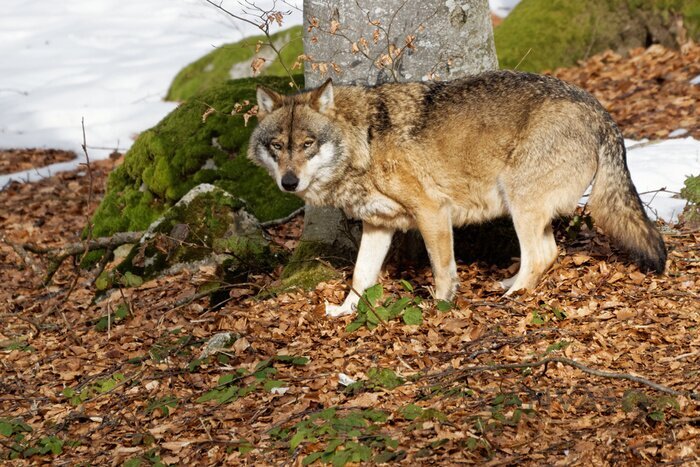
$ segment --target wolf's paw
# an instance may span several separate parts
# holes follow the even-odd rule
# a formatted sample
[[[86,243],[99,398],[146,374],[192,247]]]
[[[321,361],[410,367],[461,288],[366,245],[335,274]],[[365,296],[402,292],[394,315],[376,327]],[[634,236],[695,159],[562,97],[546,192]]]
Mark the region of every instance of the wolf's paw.
[[[349,315],[355,313],[355,307],[350,304],[346,302],[341,305],[336,305],[325,302],[325,311],[327,316],[334,318]]]
[[[517,273],[516,275],[512,277],[498,282],[499,286],[505,290],[509,290],[515,283],[517,279]]]

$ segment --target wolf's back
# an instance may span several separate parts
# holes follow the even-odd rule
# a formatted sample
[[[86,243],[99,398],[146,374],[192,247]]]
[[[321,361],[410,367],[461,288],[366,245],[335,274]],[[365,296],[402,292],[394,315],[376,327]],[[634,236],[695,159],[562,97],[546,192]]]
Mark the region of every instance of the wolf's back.
[[[632,182],[626,162],[626,153],[622,136],[608,115],[608,124],[603,132],[598,167],[588,205],[596,223],[624,249],[628,252],[641,268],[647,271],[651,270],[661,274],[664,270],[667,253],[661,234],[647,216],[640,198]]]

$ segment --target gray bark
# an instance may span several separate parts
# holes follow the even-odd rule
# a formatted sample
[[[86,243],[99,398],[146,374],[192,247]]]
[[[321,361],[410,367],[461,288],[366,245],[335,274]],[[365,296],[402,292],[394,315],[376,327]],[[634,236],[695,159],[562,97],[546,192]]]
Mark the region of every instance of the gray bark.
[[[406,0],[366,1],[358,0],[304,0],[305,31],[303,40],[305,53],[310,57],[305,69],[306,87],[315,87],[330,76],[337,83],[378,84],[390,81],[411,81],[427,79],[448,80],[498,67],[487,0],[428,0],[424,1]],[[405,51],[393,63],[380,68],[375,63],[390,53],[389,49]],[[326,64],[328,72],[324,74],[318,71],[319,64]],[[406,47],[407,39],[413,35],[414,48]],[[318,26],[308,30],[317,21]],[[353,43],[359,51],[353,52]]]
[[[448,80],[498,67],[488,4],[487,0],[385,0],[381,1],[349,0],[304,0],[304,50],[309,59],[305,64],[305,82],[307,87],[315,87],[329,77],[339,84],[360,84],[373,85],[391,81]],[[339,210],[330,208],[307,208],[302,242],[312,243],[316,246],[309,251],[326,250],[329,258],[354,255],[357,242],[350,237],[343,214]]]

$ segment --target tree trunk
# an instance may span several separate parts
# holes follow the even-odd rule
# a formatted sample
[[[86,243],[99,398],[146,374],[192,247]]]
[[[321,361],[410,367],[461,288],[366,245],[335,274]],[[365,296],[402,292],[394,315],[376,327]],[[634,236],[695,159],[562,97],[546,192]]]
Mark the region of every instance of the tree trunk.
[[[360,0],[304,0],[304,18],[305,82],[307,87],[315,87],[331,76],[335,83],[373,85],[393,81],[448,80],[498,67],[487,0],[426,0],[422,2],[403,0],[366,1]],[[308,255],[328,258],[332,264],[341,264],[333,259],[344,258],[354,260],[357,244],[351,233],[360,232],[356,225],[350,229],[342,211],[330,208],[307,208],[301,242],[304,247],[298,249],[292,261],[296,269],[301,262],[310,263]]]

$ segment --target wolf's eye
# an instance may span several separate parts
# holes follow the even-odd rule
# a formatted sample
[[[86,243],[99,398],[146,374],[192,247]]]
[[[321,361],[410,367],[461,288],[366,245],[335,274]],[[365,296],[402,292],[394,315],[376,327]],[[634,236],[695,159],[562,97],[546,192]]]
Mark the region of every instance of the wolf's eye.
[[[304,140],[303,147],[306,149],[310,148],[314,143],[315,141],[312,139],[307,139],[305,142]]]
[[[272,142],[270,145],[272,148],[278,151],[282,149],[283,145],[281,143],[277,142]]]

